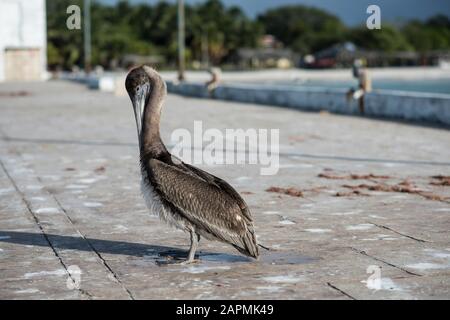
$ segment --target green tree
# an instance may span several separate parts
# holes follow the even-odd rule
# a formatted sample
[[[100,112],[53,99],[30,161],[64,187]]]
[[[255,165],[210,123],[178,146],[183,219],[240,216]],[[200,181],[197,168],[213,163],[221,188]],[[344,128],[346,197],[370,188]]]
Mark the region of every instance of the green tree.
[[[219,0],[208,0],[194,5],[186,5],[186,56],[188,63],[194,60],[201,60],[206,48],[212,63],[219,64],[229,61],[239,48],[248,47],[257,47],[263,33],[272,34],[286,46],[301,54],[313,53],[337,43],[351,41],[361,48],[388,52],[414,50],[421,52],[450,49],[450,21],[447,16],[437,15],[424,22],[418,21],[409,21],[400,28],[384,24],[381,30],[369,30],[364,26],[347,29],[337,17],[319,9],[298,5],[281,7],[269,10],[254,20],[249,19],[238,7],[227,7]],[[92,63],[110,67],[115,65],[125,54],[156,55],[163,56],[170,66],[174,66],[177,60],[177,4],[163,1],[150,5],[145,3],[132,4],[128,1],[121,1],[113,6],[93,0],[91,9],[92,25]],[[66,24],[67,17],[66,8],[73,4],[83,7],[84,0],[47,0],[48,60],[50,68],[71,69],[74,65],[83,66],[83,30],[68,30]]]
[[[346,30],[346,28],[338,18],[320,9],[298,5],[293,6],[285,6],[270,10],[258,17],[258,21],[264,26],[265,32],[273,35],[287,46],[298,52],[303,54],[312,53],[318,50],[324,49],[332,44],[343,41]]]
[[[366,49],[373,50],[378,50],[387,52],[402,51],[409,51],[413,49],[411,45],[402,33],[397,29],[392,26],[383,23],[382,29],[378,30],[370,30],[365,26],[358,27],[353,29],[349,31],[348,38],[359,47]]]
[[[429,18],[425,23],[415,20],[408,22],[402,29],[402,31],[408,41],[409,41],[416,51],[423,52],[434,50],[446,50],[450,49],[450,20],[447,16],[440,15]]]
[[[83,59],[82,52],[83,35],[81,30],[69,30],[66,25],[66,21],[68,16],[66,12],[67,8],[72,4],[81,6],[81,0],[60,0],[58,1],[47,1],[46,9],[47,11],[47,31],[48,43],[47,50],[49,67],[52,69],[57,68],[69,69],[74,65],[81,65],[82,59]]]
[[[209,0],[192,8],[189,13],[187,28],[188,33],[187,42],[188,46],[192,48],[194,52],[194,57],[200,60],[201,54],[201,42],[207,40],[208,50],[212,62],[217,64],[222,62],[235,53],[238,48],[245,47],[256,47],[259,39],[262,35],[262,29],[259,23],[249,20],[239,7],[226,8],[219,0]]]

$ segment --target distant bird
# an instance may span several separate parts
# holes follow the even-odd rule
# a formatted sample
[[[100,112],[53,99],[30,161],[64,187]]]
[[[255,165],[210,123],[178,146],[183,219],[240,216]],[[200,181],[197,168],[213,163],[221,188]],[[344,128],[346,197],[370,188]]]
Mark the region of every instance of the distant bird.
[[[202,170],[183,162],[169,153],[160,137],[160,116],[162,105],[167,94],[166,84],[158,73],[153,69],[147,66],[141,66],[130,71],[126,79],[126,88],[133,106],[136,121],[140,151],[141,175],[142,175],[141,188],[148,207],[153,214],[157,214],[163,220],[169,224],[190,233],[190,239],[191,243],[188,258],[182,263],[190,263],[194,261],[195,253],[201,236],[211,240],[218,240],[230,244],[243,254],[255,258],[259,256],[258,246],[255,236],[252,216],[246,203],[237,192],[225,181]]]
[[[218,86],[220,82],[221,74],[221,69],[216,67],[215,67],[208,69],[208,73],[211,75],[211,79],[206,82],[205,85],[209,93],[212,93]]]

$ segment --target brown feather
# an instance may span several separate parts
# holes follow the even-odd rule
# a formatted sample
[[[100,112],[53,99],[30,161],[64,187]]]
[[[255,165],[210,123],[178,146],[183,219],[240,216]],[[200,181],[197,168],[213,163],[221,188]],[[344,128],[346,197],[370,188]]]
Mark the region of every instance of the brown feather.
[[[189,221],[195,226],[196,232],[203,235],[207,234],[221,241],[232,244],[242,253],[256,258],[259,254],[250,213],[244,201],[234,189],[226,182],[204,171],[183,163],[178,165],[171,163],[171,164],[155,159],[149,159],[148,166],[152,179],[155,183],[156,190],[163,199],[167,199]]]

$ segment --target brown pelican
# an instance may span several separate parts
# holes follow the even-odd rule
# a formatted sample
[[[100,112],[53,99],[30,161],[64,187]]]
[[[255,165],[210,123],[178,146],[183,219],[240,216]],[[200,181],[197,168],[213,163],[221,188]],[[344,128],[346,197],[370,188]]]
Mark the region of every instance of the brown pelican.
[[[243,254],[257,259],[259,254],[250,212],[247,205],[238,193],[225,181],[191,165],[185,163],[168,152],[160,136],[160,116],[162,105],[167,94],[165,82],[155,70],[147,66],[141,66],[130,71],[126,79],[126,88],[133,106],[136,121],[140,151],[141,175],[141,189],[149,209],[167,223],[190,233],[191,244],[187,259],[184,263],[193,262],[200,235],[210,240],[218,240],[230,244]]]

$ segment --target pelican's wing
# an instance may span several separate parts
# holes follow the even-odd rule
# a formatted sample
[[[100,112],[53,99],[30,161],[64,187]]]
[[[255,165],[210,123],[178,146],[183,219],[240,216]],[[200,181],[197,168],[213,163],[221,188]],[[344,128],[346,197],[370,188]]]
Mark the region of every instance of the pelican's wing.
[[[177,208],[182,215],[197,227],[219,239],[232,244],[241,252],[254,257],[258,257],[258,249],[254,233],[253,226],[248,209],[244,202],[233,188],[221,179],[217,178],[191,166],[170,165],[156,159],[149,160],[151,171],[150,177],[155,183],[155,188],[161,197]]]
[[[243,214],[249,221],[253,221],[249,208],[245,202],[239,194],[232,186],[222,179],[215,176],[205,171],[183,162],[183,164],[186,168],[200,177],[209,183],[214,185],[221,189],[223,192],[227,193],[230,197],[234,199],[240,208]]]

